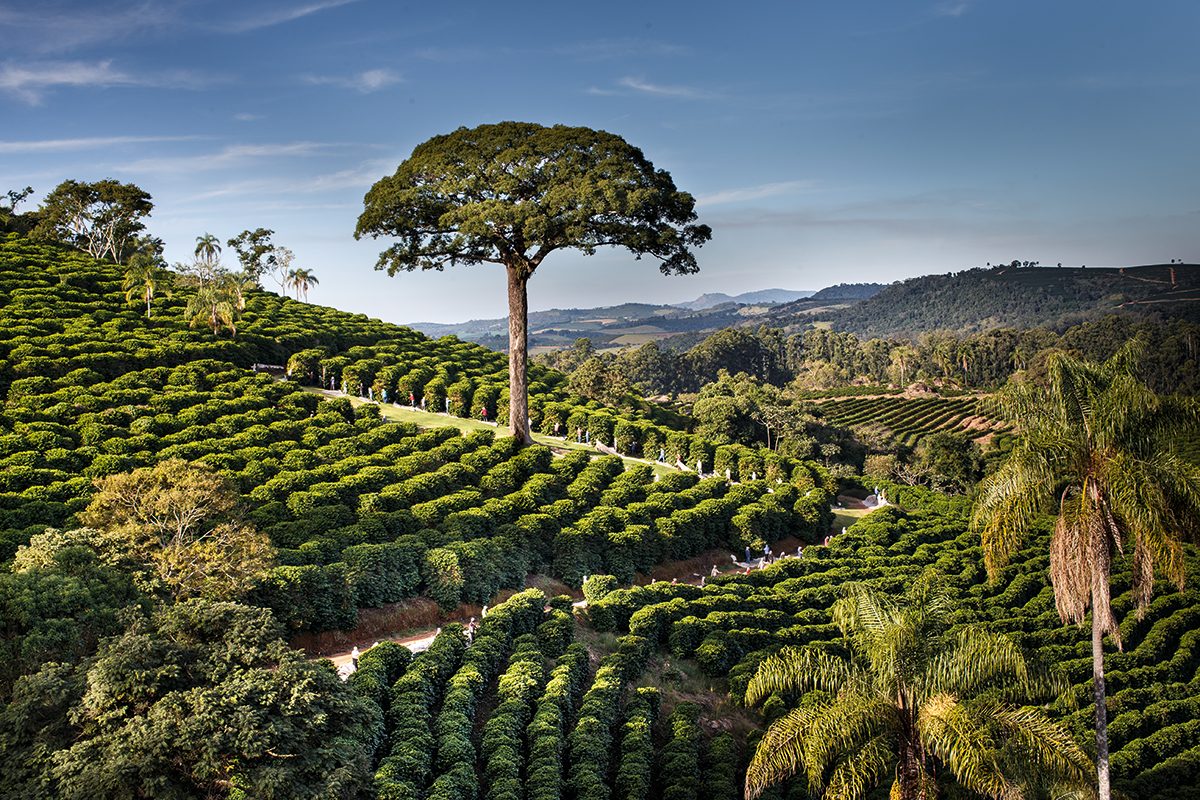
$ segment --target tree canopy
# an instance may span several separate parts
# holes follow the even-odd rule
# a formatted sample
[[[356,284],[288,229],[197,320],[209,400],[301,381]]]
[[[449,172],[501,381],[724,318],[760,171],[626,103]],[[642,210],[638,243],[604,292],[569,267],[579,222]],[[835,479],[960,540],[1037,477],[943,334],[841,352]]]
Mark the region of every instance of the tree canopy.
[[[143,219],[149,215],[153,207],[149,194],[134,184],[105,179],[97,182],[64,181],[46,196],[41,212],[41,219],[34,233],[41,238],[55,240],[77,247],[96,258],[108,257],[117,262],[122,262],[130,255],[137,238],[145,229]]]
[[[638,258],[648,255],[659,260],[663,274],[692,274],[699,269],[692,249],[711,239],[710,227],[695,223],[694,197],[678,190],[668,172],[655,168],[642,152],[614,134],[589,128],[502,122],[436,136],[417,147],[392,175],[379,180],[367,193],[355,236],[389,237],[398,240],[380,254],[376,267],[390,273],[484,263],[504,265],[508,275],[511,427],[515,436],[529,440],[527,384],[527,281],[547,256],[558,249],[575,249],[590,255],[606,245],[627,248]]]

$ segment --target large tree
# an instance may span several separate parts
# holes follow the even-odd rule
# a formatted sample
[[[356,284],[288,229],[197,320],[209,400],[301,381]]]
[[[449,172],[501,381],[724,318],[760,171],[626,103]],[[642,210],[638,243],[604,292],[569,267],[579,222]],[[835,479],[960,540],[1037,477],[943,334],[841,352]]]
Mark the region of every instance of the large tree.
[[[801,697],[797,707],[769,726],[748,766],[745,795],[748,800],[800,772],[813,793],[829,800],[853,800],[866,797],[876,786],[892,780],[890,796],[896,800],[933,800],[937,797],[936,770],[943,766],[964,788],[988,798],[1028,797],[1026,780],[1086,787],[1088,759],[1067,731],[1036,709],[1018,704],[1031,692],[1047,694],[1066,685],[1028,662],[1013,641],[979,627],[949,625],[954,609],[945,590],[927,574],[913,583],[905,600],[899,603],[861,584],[852,584],[832,608],[833,619],[846,638],[849,656],[813,646],[788,648],[762,662],[747,688],[746,702],[757,703],[776,693]]]
[[[1002,568],[1043,513],[1058,514],[1050,544],[1050,574],[1061,619],[1081,624],[1091,614],[1098,789],[1101,800],[1110,798],[1103,640],[1107,633],[1120,648],[1120,628],[1111,606],[1110,574],[1115,556],[1132,549],[1132,588],[1139,614],[1147,608],[1154,585],[1156,569],[1181,589],[1185,575],[1182,541],[1200,533],[1200,469],[1179,455],[1178,446],[1185,428],[1200,426],[1200,407],[1191,399],[1155,396],[1138,378],[1134,369],[1142,346],[1135,339],[1102,365],[1081,361],[1060,353],[1050,357],[1045,384],[1012,383],[1000,397],[1004,416],[1018,423],[1019,439],[1005,465],[982,483],[972,526],[981,533],[986,567],[993,576]]]
[[[699,270],[692,250],[712,238],[709,226],[695,224],[694,197],[678,190],[668,172],[656,169],[642,152],[617,135],[587,128],[503,122],[437,136],[418,146],[393,175],[381,179],[367,192],[355,236],[392,237],[398,240],[381,254],[376,267],[390,273],[484,263],[498,264],[506,269],[509,307],[510,427],[515,437],[530,441],[527,387],[527,282],[548,255],[556,250],[575,249],[591,256],[601,246],[616,246],[659,259],[663,274],[688,274]]]
[[[107,256],[117,262],[122,262],[130,255],[138,237],[145,229],[143,221],[153,208],[150,195],[135,184],[106,179],[92,183],[67,180],[60,184],[45,197],[41,211],[41,219],[34,233],[36,237],[60,241],[79,248],[96,258]]]
[[[226,479],[201,464],[189,464],[180,459],[167,459],[159,464],[97,479],[95,495],[87,508],[78,515],[81,522],[100,531],[109,552],[123,554],[146,566],[137,576],[142,584],[154,588],[161,586],[176,597],[236,598],[244,595],[271,564],[274,553],[268,539],[238,517],[239,496],[235,487]]]

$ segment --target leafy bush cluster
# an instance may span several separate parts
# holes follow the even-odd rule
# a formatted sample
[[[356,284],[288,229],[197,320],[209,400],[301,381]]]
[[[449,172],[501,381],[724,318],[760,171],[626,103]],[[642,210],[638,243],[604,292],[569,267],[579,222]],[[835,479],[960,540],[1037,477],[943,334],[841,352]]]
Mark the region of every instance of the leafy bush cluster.
[[[292,631],[352,627],[358,608],[383,605],[424,593],[449,610],[462,602],[485,603],[504,587],[519,587],[528,571],[545,568],[575,585],[587,574],[605,571],[627,582],[666,558],[684,558],[714,546],[757,546],[791,533],[812,536],[823,529],[831,479],[822,467],[744,448],[720,448],[721,461],[742,486],[680,472],[656,483],[647,467],[627,471],[615,456],[591,460],[584,451],[557,460],[542,446],[517,452],[513,440],[385,422],[374,405],[352,406],[346,398],[330,401],[245,367],[255,362],[283,362],[297,380],[319,384],[345,382],[349,390],[402,403],[445,396],[465,410],[483,401],[493,418],[501,416],[503,356],[450,338],[432,341],[410,330],[250,290],[237,340],[188,329],[170,311],[180,298],[158,298],[152,318],[124,304],[117,267],[10,235],[0,245],[0,359],[0,387],[8,390],[0,425],[0,562],[47,526],[70,526],[92,496],[92,480],[174,458],[204,463],[233,481],[241,493],[247,518],[275,544],[277,564],[252,593],[253,602],[273,608]],[[534,395],[564,421],[645,444],[659,441],[709,465],[718,453],[696,437],[577,403],[562,393],[560,374],[539,367],[534,374]]]
[[[829,611],[841,584],[857,580],[896,594],[926,569],[935,569],[959,594],[961,623],[985,622],[993,629],[1006,632],[1045,663],[1057,665],[1072,685],[1067,697],[1051,709],[1085,743],[1092,730],[1090,639],[1086,631],[1060,623],[1047,577],[1047,530],[1030,541],[993,584],[986,581],[978,537],[966,532],[966,501],[910,487],[902,496],[914,510],[891,507],[874,512],[823,547],[807,547],[802,558],[786,558],[748,575],[721,576],[700,587],[660,583],[614,590],[589,605],[591,623],[600,630],[624,631],[668,646],[674,656],[692,658],[710,676],[727,675],[731,697],[739,703],[758,663],[786,645],[813,644],[837,650],[844,647]],[[1200,797],[1185,777],[1200,767],[1200,727],[1195,723],[1200,691],[1200,591],[1159,595],[1142,619],[1130,613],[1121,629],[1126,651],[1107,654],[1109,695],[1111,763],[1116,787],[1133,798]],[[1114,607],[1122,615],[1134,605],[1130,588],[1132,563],[1125,557],[1114,566]],[[1200,577],[1200,553],[1189,546],[1186,557],[1192,581]],[[736,790],[738,780],[723,767],[725,797]],[[768,716],[783,704],[769,699],[763,706]],[[733,762],[737,754],[725,752],[721,758]]]
[[[630,635],[621,639],[618,649],[603,660],[598,668],[592,684],[583,697],[577,721],[568,738],[568,783],[571,795],[578,800],[609,800],[611,793],[609,778],[614,731],[620,712],[621,699],[626,687],[641,674],[652,651],[651,643],[640,637]]]

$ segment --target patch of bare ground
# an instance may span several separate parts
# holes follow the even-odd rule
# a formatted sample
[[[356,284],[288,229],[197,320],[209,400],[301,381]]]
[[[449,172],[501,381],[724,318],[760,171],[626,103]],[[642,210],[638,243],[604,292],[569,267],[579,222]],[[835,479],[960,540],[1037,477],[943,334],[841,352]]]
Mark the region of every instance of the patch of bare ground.
[[[698,584],[701,576],[709,576],[712,568],[715,564],[720,572],[737,570],[730,558],[731,552],[723,549],[713,549],[689,559],[664,563],[654,568],[649,575],[638,573],[634,581],[634,585],[644,585],[657,581],[675,581]]]
[[[423,596],[380,607],[359,609],[357,627],[347,631],[330,631],[298,634],[291,639],[291,646],[304,650],[310,657],[329,656],[345,653],[355,646],[362,648],[372,643],[386,640],[401,641],[421,636],[449,622],[467,622],[482,615],[482,606],[473,604],[462,604],[450,613],[443,612],[435,602]],[[575,594],[564,584],[548,577],[530,575],[527,579],[527,585],[542,589],[550,597],[560,594]],[[518,589],[504,589],[495,596],[489,605],[497,605],[517,593]]]
[[[731,702],[728,696],[728,689],[725,679],[706,676],[695,662],[673,658],[669,653],[660,652],[651,658],[645,671],[635,685],[655,687],[659,690],[662,701],[660,719],[666,719],[678,703],[692,702],[701,708],[701,725],[712,732],[731,731],[741,740],[760,725],[754,714],[747,709]]]

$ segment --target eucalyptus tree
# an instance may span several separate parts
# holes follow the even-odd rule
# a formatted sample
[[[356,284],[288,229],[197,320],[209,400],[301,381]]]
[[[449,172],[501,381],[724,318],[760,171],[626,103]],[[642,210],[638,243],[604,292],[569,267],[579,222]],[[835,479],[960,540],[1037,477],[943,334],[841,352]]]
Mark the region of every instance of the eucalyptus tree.
[[[245,277],[258,286],[263,275],[271,272],[277,266],[277,246],[270,241],[275,231],[261,227],[253,230],[246,229],[233,238],[229,239],[226,243],[237,255]]]
[[[695,224],[694,197],[677,189],[669,173],[655,168],[642,152],[617,135],[588,128],[502,122],[436,136],[417,147],[392,175],[381,179],[367,192],[355,236],[391,237],[398,240],[380,254],[376,267],[394,276],[397,272],[489,263],[505,268],[509,309],[510,429],[522,442],[530,442],[527,380],[527,283],[546,257],[560,249],[574,249],[591,256],[602,246],[626,247],[637,258],[647,255],[659,260],[663,274],[689,274],[699,270],[692,250],[712,238],[709,226]]]
[[[747,688],[746,702],[755,705],[775,693],[800,696],[799,705],[768,727],[747,770],[745,795],[748,800],[795,774],[802,774],[812,792],[828,800],[864,798],[876,787],[891,779],[891,797],[900,800],[936,798],[935,768],[945,767],[964,788],[989,798],[1025,797],[1030,780],[1086,789],[1089,759],[1067,731],[1034,708],[1018,704],[1033,694],[1049,694],[1063,683],[1028,662],[1011,639],[973,626],[950,627],[949,620],[954,608],[946,591],[926,574],[911,586],[905,602],[897,602],[861,584],[851,584],[832,608],[833,619],[845,636],[848,656],[813,646],[788,648],[762,662]]]
[[[1200,408],[1193,398],[1160,397],[1145,386],[1134,371],[1143,345],[1134,339],[1103,364],[1084,362],[1061,353],[1050,356],[1045,384],[1014,383],[999,396],[1002,416],[1018,422],[1018,441],[1006,463],[982,483],[971,523],[981,535],[987,570],[992,576],[1008,561],[1041,515],[1049,511],[1057,516],[1050,544],[1050,574],[1061,619],[1082,624],[1091,613],[1098,791],[1102,800],[1110,797],[1103,639],[1107,633],[1118,648],[1122,646],[1118,621],[1112,609],[1110,579],[1114,558],[1132,550],[1132,588],[1139,616],[1149,604],[1157,570],[1181,589],[1186,575],[1182,543],[1200,533],[1200,470],[1179,453],[1179,442],[1200,428]]]
[[[35,238],[57,241],[79,248],[95,258],[109,257],[115,262],[123,262],[140,234],[145,230],[144,220],[154,208],[150,195],[135,184],[106,179],[94,182],[64,181],[46,196],[39,213],[40,219],[33,232]]]

